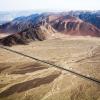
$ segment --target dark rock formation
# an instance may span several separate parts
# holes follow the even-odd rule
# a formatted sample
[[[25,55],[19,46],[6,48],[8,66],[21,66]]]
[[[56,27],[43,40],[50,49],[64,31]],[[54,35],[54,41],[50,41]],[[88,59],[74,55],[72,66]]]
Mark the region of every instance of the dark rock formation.
[[[25,29],[25,30],[15,34],[10,35],[0,40],[0,42],[2,45],[9,46],[20,44],[27,44],[31,41],[39,40],[40,41],[45,40],[45,38],[46,38],[44,33],[42,31],[40,27],[34,27],[36,28],[31,28]]]

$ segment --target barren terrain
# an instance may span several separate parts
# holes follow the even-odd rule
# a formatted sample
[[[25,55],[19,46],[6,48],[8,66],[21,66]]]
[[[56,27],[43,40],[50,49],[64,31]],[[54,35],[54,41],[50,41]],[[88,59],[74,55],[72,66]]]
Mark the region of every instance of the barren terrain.
[[[0,49],[0,100],[100,100],[100,85],[93,82],[80,77],[74,75],[68,72],[62,71],[58,69],[52,67],[52,66],[41,63],[30,59],[8,51],[1,48]],[[100,80],[100,39],[98,38],[84,37],[70,37],[70,36],[65,39],[66,38],[58,38],[51,40],[51,39],[43,41],[37,41],[33,42],[28,45],[18,45],[10,47],[7,48],[9,48],[23,53],[37,58],[43,60],[50,62],[63,67],[93,78]]]

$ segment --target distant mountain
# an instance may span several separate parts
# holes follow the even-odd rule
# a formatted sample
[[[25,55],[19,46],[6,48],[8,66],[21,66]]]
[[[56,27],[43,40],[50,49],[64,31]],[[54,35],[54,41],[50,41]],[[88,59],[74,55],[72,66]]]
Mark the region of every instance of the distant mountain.
[[[61,17],[56,20],[52,22],[52,25],[56,30],[65,34],[72,35],[74,35],[79,36],[77,35],[82,36],[89,36],[87,35],[92,36],[100,37],[100,30],[98,28],[91,24],[83,21],[83,20],[80,19],[69,15],[68,15],[66,16]]]
[[[99,28],[100,28],[100,11],[70,11],[68,12],[59,12],[61,13],[57,12],[59,13],[56,12],[56,14],[69,15],[73,16],[78,17],[83,20],[92,24]],[[30,10],[28,11],[22,11],[8,12],[0,12],[0,25],[13,20],[14,19],[18,17],[25,16],[29,16],[29,15],[38,13],[39,14],[45,11],[38,10],[36,11]],[[45,13],[45,15],[51,14],[49,13]],[[53,14],[55,13],[54,11]]]
[[[88,22],[94,25],[99,28],[100,28],[100,11],[71,11],[67,13],[69,14],[68,15],[74,16],[79,18],[86,22]]]
[[[4,24],[0,26],[0,31],[4,33],[4,32],[15,33],[19,32],[26,29],[26,28],[30,28],[29,27],[34,25],[34,21],[36,17],[37,19],[38,15],[39,14],[33,14],[33,16],[32,14],[30,18],[30,16],[27,17],[23,16],[16,18],[10,22]]]
[[[32,14],[39,13],[41,13],[41,11],[36,11],[31,10],[27,11],[18,11],[6,12],[0,11],[0,25],[2,25],[3,24],[11,21],[18,17],[24,16],[28,16]]]
[[[6,12],[4,13],[5,12],[0,12],[0,25],[1,25],[7,22],[12,21],[13,18],[12,15]]]
[[[0,41],[1,44],[11,46],[9,45],[18,44],[25,44],[29,42],[31,40],[43,40],[48,38],[48,36],[50,37],[56,34],[51,34],[56,32],[67,35],[80,36],[91,36],[100,37],[100,29],[95,26],[88,21],[85,21],[80,18],[80,14],[83,14],[80,12],[72,12],[64,13],[66,12],[62,12],[60,13],[47,13],[37,14],[33,14],[29,16],[23,16],[16,18],[10,22],[6,23],[2,25],[0,25],[0,32],[6,33],[13,33],[13,34],[2,39]]]

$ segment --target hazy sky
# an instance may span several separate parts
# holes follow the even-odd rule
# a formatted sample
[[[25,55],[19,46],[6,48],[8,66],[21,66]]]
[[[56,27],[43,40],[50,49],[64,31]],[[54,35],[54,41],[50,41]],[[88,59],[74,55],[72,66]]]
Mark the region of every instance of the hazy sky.
[[[0,0],[0,11],[6,11],[21,10],[28,10],[30,9],[35,10],[39,9],[37,10],[100,10],[100,0]]]

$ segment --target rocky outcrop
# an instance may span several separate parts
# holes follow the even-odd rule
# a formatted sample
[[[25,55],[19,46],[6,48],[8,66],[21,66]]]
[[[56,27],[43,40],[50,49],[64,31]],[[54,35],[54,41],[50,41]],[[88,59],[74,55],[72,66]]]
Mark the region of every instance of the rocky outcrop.
[[[37,40],[42,41],[46,39],[45,34],[45,32],[44,34],[40,27],[36,27],[34,28],[29,28],[22,31],[18,33],[10,35],[0,40],[0,42],[2,45],[9,46],[20,44],[28,44],[29,42]]]

